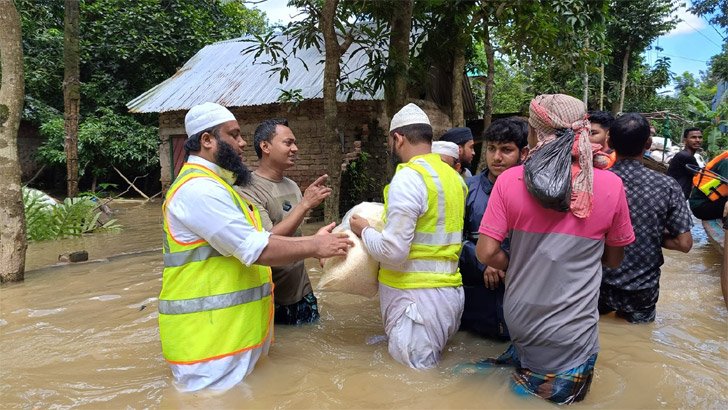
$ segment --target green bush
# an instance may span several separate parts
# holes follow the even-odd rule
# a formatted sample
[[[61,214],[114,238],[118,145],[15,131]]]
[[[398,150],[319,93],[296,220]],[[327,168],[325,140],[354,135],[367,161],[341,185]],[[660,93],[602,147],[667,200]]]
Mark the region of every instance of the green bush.
[[[156,127],[144,126],[131,117],[117,114],[108,109],[101,109],[99,115],[89,116],[80,124],[78,134],[78,153],[79,175],[84,176],[87,172],[96,177],[105,177],[113,167],[136,174],[145,173],[159,166],[158,150],[159,140]],[[37,158],[40,162],[49,166],[65,167],[66,159],[64,148],[64,119],[59,116],[46,121],[40,128],[40,135],[48,140],[37,150]]]
[[[23,199],[26,219],[27,235],[29,241],[40,241],[60,239],[70,237],[78,237],[85,233],[114,230],[118,230],[122,227],[117,224],[117,220],[113,219],[99,227],[98,221],[102,212],[98,210],[98,203],[88,197],[74,198],[68,198],[62,203],[50,204],[42,192],[23,187]]]

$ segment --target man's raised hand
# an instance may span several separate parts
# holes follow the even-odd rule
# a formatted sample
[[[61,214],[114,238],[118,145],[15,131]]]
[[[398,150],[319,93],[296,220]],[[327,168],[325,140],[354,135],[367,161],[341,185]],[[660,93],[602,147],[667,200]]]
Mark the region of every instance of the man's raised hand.
[[[317,206],[325,199],[329,196],[331,192],[331,188],[327,187],[324,185],[328,178],[328,174],[324,174],[318,178],[310,185],[306,189],[303,196],[302,201],[309,210]]]

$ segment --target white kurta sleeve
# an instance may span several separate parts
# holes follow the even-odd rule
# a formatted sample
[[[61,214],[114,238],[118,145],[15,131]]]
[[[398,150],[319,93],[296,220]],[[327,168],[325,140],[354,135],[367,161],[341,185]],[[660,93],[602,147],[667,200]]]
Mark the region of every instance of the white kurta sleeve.
[[[372,228],[366,228],[362,234],[362,239],[369,253],[378,261],[393,265],[398,265],[404,262],[408,257],[418,218],[427,211],[427,188],[423,179],[420,174],[410,168],[403,168],[395,174],[389,187],[388,193],[386,217],[387,223],[381,233]]]
[[[184,184],[178,191],[167,206],[169,215],[168,225],[174,238],[183,242],[191,242],[198,238],[204,239],[223,256],[233,256],[248,266],[254,263],[268,244],[269,232],[265,231],[259,232],[249,223],[242,212],[234,202],[229,192],[217,182],[209,178],[196,178]]]

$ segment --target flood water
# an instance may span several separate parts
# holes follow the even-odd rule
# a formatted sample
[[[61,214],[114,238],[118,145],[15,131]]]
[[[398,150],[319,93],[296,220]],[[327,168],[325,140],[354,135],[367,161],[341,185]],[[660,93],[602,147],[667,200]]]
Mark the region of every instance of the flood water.
[[[322,318],[318,324],[301,327],[275,327],[275,344],[243,383],[224,393],[179,393],[173,386],[171,373],[161,354],[157,321],[157,299],[162,282],[161,203],[112,203],[125,230],[80,238],[30,245],[27,257],[28,270],[24,283],[1,285],[0,294],[0,408],[179,408],[202,409],[233,408],[554,408],[543,400],[515,396],[509,386],[510,369],[495,369],[483,374],[456,374],[451,370],[458,363],[500,354],[508,345],[459,332],[446,349],[439,367],[421,372],[404,367],[390,359],[383,336],[378,300],[344,294],[317,292]],[[694,227],[695,245],[688,255],[666,250],[656,322],[644,325],[630,325],[612,315],[602,317],[599,324],[601,349],[590,394],[575,408],[728,408],[728,315],[719,290],[720,256],[708,243],[700,226]],[[87,249],[92,262],[54,267],[59,253]],[[306,262],[315,288],[321,272],[311,259]],[[316,226],[305,226],[310,233]]]

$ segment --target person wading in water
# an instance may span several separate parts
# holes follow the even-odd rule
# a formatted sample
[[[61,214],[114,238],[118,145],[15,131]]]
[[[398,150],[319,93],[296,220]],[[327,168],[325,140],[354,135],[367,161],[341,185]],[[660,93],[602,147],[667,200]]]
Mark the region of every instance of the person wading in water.
[[[263,230],[258,210],[231,187],[234,183],[245,185],[250,181],[250,173],[242,162],[241,153],[246,144],[241,135],[238,123],[232,113],[221,105],[209,102],[192,107],[185,117],[185,126],[188,137],[184,145],[189,158],[168,190],[163,208],[164,222],[164,266],[162,288],[158,301],[160,338],[165,359],[169,362],[178,390],[194,391],[206,388],[225,390],[231,388],[252,371],[260,356],[267,353],[272,340],[273,292],[269,266],[280,266],[309,257],[326,257],[345,255],[352,242],[343,234],[329,234],[334,224],[323,228],[314,236],[294,238],[273,235]]]

